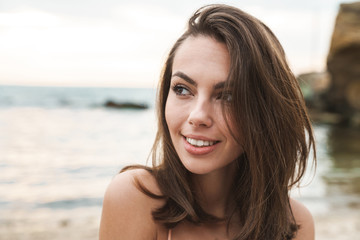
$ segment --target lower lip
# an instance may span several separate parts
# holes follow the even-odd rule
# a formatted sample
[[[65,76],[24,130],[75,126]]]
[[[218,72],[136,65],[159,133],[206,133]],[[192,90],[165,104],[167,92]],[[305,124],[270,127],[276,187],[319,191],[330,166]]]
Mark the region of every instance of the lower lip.
[[[214,151],[217,146],[218,143],[216,143],[213,145],[209,146],[197,147],[192,145],[186,141],[186,138],[182,138],[184,139],[185,146],[185,150],[189,153],[195,155],[204,155],[209,153],[213,151]]]

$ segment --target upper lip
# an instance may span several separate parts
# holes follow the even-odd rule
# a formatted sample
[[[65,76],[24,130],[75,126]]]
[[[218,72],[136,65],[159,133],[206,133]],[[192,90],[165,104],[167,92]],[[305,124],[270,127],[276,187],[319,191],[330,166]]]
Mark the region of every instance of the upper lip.
[[[186,138],[189,138],[197,140],[209,141],[218,142],[218,140],[213,139],[203,136],[188,134],[190,135],[184,134],[182,135]]]

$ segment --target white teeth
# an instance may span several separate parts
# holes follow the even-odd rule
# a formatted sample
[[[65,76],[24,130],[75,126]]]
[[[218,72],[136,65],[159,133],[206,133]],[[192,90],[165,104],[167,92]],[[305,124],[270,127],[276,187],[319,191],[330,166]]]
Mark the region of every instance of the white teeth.
[[[200,147],[205,146],[210,146],[215,144],[215,141],[210,141],[198,140],[186,137],[187,142],[194,146]]]

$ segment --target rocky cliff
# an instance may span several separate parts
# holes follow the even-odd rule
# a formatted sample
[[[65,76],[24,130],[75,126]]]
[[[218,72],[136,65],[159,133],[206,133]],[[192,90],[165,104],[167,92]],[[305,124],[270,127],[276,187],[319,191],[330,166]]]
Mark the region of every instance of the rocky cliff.
[[[330,87],[325,95],[325,100],[329,111],[339,113],[350,118],[360,111],[360,2],[354,2],[356,3],[342,4],[340,5],[340,9],[336,19],[333,35],[332,34],[331,44],[327,60],[327,67],[331,77]]]

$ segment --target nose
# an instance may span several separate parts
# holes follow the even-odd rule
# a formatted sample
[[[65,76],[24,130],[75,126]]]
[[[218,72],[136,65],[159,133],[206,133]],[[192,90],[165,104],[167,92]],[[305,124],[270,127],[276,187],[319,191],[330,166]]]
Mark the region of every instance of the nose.
[[[197,99],[195,104],[191,110],[188,119],[188,123],[194,127],[208,127],[212,126],[213,122],[211,104],[205,99]]]

